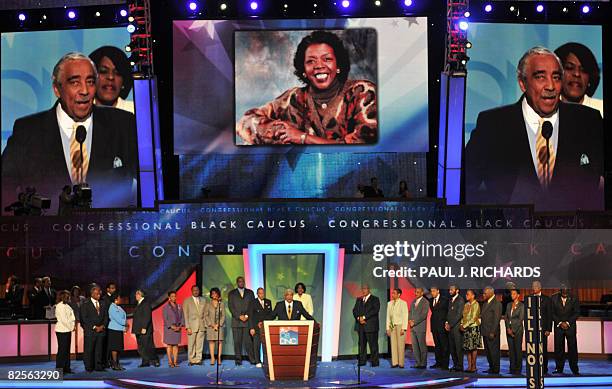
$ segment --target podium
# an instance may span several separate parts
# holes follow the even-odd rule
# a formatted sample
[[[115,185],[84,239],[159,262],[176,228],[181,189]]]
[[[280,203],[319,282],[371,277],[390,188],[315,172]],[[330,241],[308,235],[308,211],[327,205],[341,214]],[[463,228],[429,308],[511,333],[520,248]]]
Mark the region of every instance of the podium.
[[[320,324],[313,321],[287,320],[264,321],[261,333],[264,358],[264,370],[267,378],[272,381],[279,380],[302,380],[306,381],[315,376],[317,363],[317,354],[320,332]]]

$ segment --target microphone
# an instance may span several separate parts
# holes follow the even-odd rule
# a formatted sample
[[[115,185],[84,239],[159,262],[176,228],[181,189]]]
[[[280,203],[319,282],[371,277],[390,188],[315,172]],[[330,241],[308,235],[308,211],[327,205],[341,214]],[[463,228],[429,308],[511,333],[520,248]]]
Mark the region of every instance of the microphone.
[[[546,141],[546,169],[545,173],[546,181],[547,186],[550,182],[550,171],[549,173],[550,165],[550,152],[549,141],[553,133],[553,124],[549,121],[544,121],[542,124],[542,136]]]
[[[82,177],[83,171],[84,162],[83,149],[83,142],[85,141],[87,133],[85,126],[81,125],[79,125],[76,129],[75,140],[79,143],[80,147],[81,165],[80,167],[81,171],[81,181],[85,182],[84,181],[84,177]]]

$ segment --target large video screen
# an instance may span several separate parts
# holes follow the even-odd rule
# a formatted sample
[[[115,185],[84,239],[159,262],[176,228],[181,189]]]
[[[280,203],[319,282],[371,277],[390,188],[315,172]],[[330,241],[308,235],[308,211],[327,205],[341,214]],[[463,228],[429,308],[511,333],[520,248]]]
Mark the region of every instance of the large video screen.
[[[285,153],[292,151],[332,153],[349,152],[428,152],[428,91],[427,18],[411,18],[214,21],[174,21],[174,151],[180,155],[192,154]]]
[[[553,211],[600,210],[604,209],[603,182],[604,145],[603,140],[603,97],[602,30],[601,26],[566,25],[503,24],[471,23],[467,38],[473,45],[469,53],[466,112],[465,190],[466,202],[472,204],[533,204],[536,211]]]
[[[1,36],[1,93],[0,97],[2,156],[2,209],[4,213],[20,215],[45,214],[49,215],[64,214],[75,208],[119,208],[137,206],[137,182],[138,162],[136,128],[132,90],[133,83],[129,61],[123,49],[129,41],[129,33],[123,28],[4,33]]]

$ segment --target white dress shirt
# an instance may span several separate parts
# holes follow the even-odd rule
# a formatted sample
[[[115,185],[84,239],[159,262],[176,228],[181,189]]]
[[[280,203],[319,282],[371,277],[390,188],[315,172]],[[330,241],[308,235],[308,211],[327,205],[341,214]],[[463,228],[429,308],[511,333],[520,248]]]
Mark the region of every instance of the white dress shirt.
[[[56,110],[56,114],[58,125],[60,132],[66,165],[73,184],[76,183],[75,177],[72,177],[72,162],[70,152],[71,139],[74,131],[74,126],[75,121],[62,109],[61,104],[57,104]],[[78,122],[85,127],[87,132],[84,147],[87,152],[87,156],[86,160],[89,161],[92,148],[93,124],[93,113],[83,122]]]
[[[523,98],[522,103],[522,111],[528,137],[530,149],[536,175],[538,174],[538,160],[536,147],[537,135],[539,128],[539,123],[540,117],[527,102],[527,98]],[[559,113],[558,109],[550,118],[541,118],[546,121],[550,121],[553,126],[553,133],[549,141],[555,155],[557,155],[557,151],[559,132]],[[554,170],[552,176],[554,178]]]
[[[75,318],[73,309],[67,304],[60,302],[55,307],[55,314],[57,321],[55,328],[55,332],[62,333],[72,332],[75,327]]]
[[[291,312],[293,315],[294,310],[294,306],[293,301],[291,303],[285,300],[285,310],[288,314],[290,305],[291,307]],[[291,319],[290,316],[289,319]]]

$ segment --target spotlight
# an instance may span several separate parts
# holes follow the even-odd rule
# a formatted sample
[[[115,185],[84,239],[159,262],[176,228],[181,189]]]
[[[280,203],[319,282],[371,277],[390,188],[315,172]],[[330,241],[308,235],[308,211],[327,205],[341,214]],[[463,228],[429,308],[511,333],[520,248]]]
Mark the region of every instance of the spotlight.
[[[124,50],[127,52],[131,52],[132,51],[132,47],[130,45],[126,45]]]
[[[121,17],[126,17],[128,14],[126,10],[125,9],[121,9],[120,12]]]
[[[67,15],[68,19],[72,20],[76,19],[77,15],[75,11],[73,10],[69,10],[67,13]]]
[[[563,13],[567,13],[568,12],[568,8],[567,7],[563,7],[562,10]]]
[[[253,1],[251,2],[250,3],[250,9],[254,11],[258,9],[258,2],[254,1]]]
[[[493,7],[492,6],[491,4],[486,4],[484,8],[485,12],[489,13],[490,12],[491,12]]]
[[[466,41],[466,47],[467,49],[471,49],[473,45],[472,44],[472,43],[468,41],[467,43]]]
[[[350,6],[350,1],[348,0],[343,0],[341,3],[342,7],[346,9],[347,8]]]
[[[510,6],[509,8],[510,12],[514,12],[515,11],[515,7],[514,6]]]
[[[132,34],[133,33],[136,31],[136,27],[132,24],[128,24],[127,29],[128,33]]]
[[[197,10],[198,6],[198,4],[194,1],[192,1],[188,3],[188,6],[189,10],[193,12]]]
[[[377,7],[381,6],[381,2],[380,0],[376,0],[374,3],[376,7],[377,5]]]
[[[129,16],[128,18],[128,22],[132,23],[133,21],[134,23],[135,18],[133,16]]]
[[[469,18],[471,15],[472,14],[468,11],[467,10],[464,14],[464,17]]]
[[[403,3],[405,7],[409,7],[413,5],[413,0],[404,0]]]
[[[26,20],[26,15],[23,13],[19,13],[18,18],[18,20],[22,22]]]
[[[96,11],[95,16],[96,17],[100,17],[101,15],[102,14],[98,11]]]
[[[467,30],[469,26],[467,21],[463,20],[462,19],[459,23],[459,29],[463,31],[465,31]]]
[[[225,11],[227,8],[227,4],[225,3],[221,3],[220,5],[220,9],[221,11]]]
[[[544,5],[540,4],[539,3],[536,7],[536,11],[539,13],[542,13],[544,10]]]
[[[581,9],[582,13],[585,14],[589,13],[590,11],[590,7],[588,5],[584,5]]]

